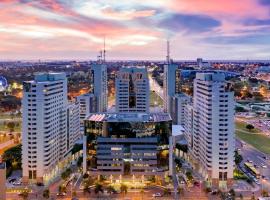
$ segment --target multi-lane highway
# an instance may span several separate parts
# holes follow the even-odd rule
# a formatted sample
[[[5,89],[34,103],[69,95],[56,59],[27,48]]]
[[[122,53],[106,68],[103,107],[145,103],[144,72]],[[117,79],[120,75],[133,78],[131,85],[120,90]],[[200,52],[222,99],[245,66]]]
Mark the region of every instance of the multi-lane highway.
[[[260,173],[262,178],[260,178],[259,183],[260,184],[262,189],[265,188],[270,189],[270,156],[263,153],[259,151],[250,145],[238,139],[236,139],[236,147],[239,151],[243,158],[243,163],[246,162],[251,162],[256,168]],[[264,158],[266,157],[267,159]]]

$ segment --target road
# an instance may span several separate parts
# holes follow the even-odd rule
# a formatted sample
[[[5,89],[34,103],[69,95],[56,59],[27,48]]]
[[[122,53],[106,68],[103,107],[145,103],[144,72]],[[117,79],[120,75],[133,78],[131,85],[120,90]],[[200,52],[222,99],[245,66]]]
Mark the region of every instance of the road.
[[[270,190],[270,159],[266,160],[262,157],[266,156],[265,154],[259,151],[250,145],[238,139],[236,139],[236,148],[241,150],[239,152],[242,156],[244,160],[243,159],[243,163],[251,160],[253,163],[253,164],[257,166],[257,170],[260,172],[261,176],[262,176],[266,177],[267,180],[261,178],[260,180],[262,189],[264,188]],[[262,165],[266,165],[267,168],[263,168]],[[267,156],[269,159],[270,157],[269,155],[268,155]]]
[[[148,78],[149,76],[149,80],[150,88],[153,92],[154,90],[156,94],[163,100],[164,100],[163,88],[158,84],[156,80],[154,80],[150,72]]]

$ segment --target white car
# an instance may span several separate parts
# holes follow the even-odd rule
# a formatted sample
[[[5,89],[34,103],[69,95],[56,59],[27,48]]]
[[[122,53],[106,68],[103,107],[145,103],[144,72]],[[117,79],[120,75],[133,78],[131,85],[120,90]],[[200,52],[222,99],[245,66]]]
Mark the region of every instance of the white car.
[[[153,197],[161,197],[163,196],[159,193],[156,193],[151,196]]]
[[[263,164],[262,165],[261,164],[262,168],[267,168],[267,166]]]

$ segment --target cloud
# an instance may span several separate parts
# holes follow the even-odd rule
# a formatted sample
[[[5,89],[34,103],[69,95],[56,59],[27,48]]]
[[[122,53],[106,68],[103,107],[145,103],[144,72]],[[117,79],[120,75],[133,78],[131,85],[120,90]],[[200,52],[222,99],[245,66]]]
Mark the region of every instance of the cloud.
[[[197,33],[202,32],[206,32],[211,30],[221,25],[219,21],[207,16],[199,15],[190,15],[178,14],[174,14],[170,16],[161,21],[159,25],[174,32],[180,31],[193,32]]]
[[[270,14],[269,9],[270,1],[266,0],[161,0],[129,0],[123,1],[113,0],[8,0],[0,0],[0,38],[2,42],[0,52],[0,56],[16,58],[15,54],[24,57],[44,57],[48,56],[57,57],[83,57],[91,55],[95,58],[96,53],[102,45],[104,35],[110,50],[107,56],[118,57],[145,58],[151,59],[151,55],[156,59],[162,58],[164,49],[165,39],[169,34],[173,42],[172,51],[180,58],[219,56],[229,57],[234,56],[233,51],[237,51],[239,57],[244,56],[245,52],[253,52],[257,57],[265,55],[258,51],[267,49],[267,42],[270,42],[268,35],[270,31]],[[229,47],[234,50],[226,53]],[[241,50],[236,49],[238,44]],[[249,51],[244,50],[249,47]]]

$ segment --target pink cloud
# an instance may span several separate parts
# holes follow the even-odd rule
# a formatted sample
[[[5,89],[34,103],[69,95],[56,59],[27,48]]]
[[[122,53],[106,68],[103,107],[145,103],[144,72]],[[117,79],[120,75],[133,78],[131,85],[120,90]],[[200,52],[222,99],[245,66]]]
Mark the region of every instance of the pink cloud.
[[[170,8],[179,12],[197,14],[202,14],[215,17],[241,18],[252,17],[261,18],[265,18],[269,17],[269,12],[268,8],[263,6],[259,4],[257,0],[243,0],[245,1],[237,0],[183,0],[172,0],[169,6]]]

